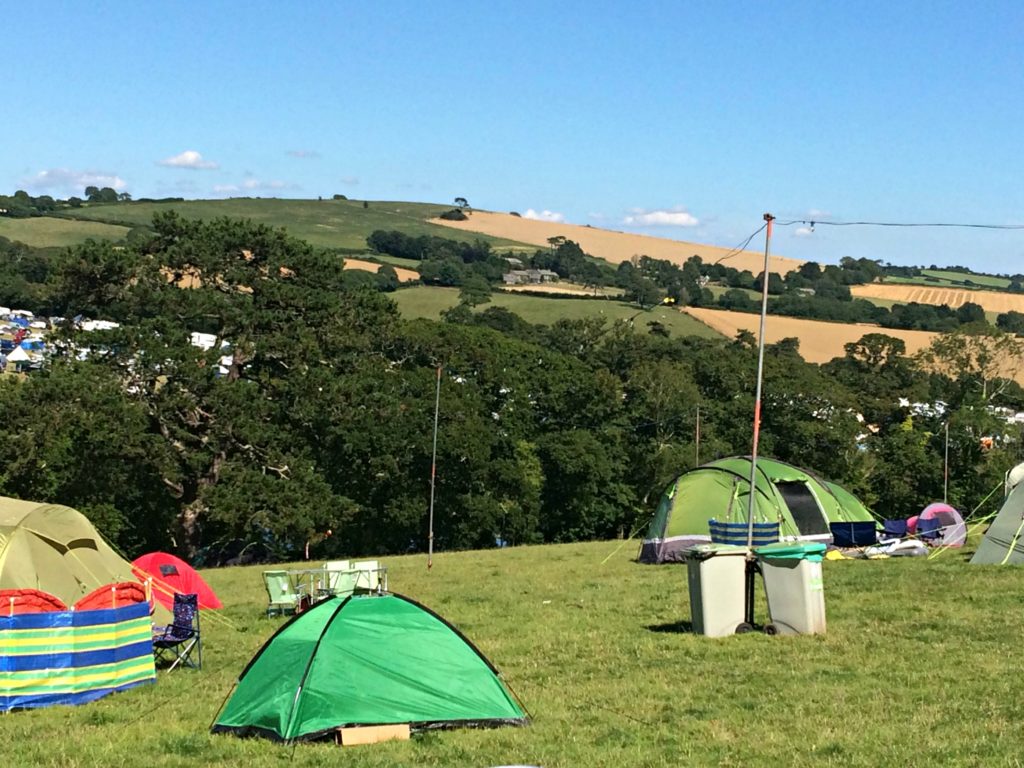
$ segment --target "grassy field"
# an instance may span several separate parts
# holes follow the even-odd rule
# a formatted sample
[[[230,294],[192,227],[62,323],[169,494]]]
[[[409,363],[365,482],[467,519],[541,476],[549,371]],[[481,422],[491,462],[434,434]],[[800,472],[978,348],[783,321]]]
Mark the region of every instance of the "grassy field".
[[[941,286],[963,288],[963,282],[969,280],[976,286],[998,290],[1008,288],[1011,280],[1001,277],[989,275],[972,274],[946,270],[938,270],[924,269],[920,277],[905,277],[887,276],[883,282],[890,283],[924,285],[943,285]]]
[[[603,542],[437,555],[429,574],[423,556],[387,558],[391,588],[425,603],[461,628],[499,668],[530,711],[530,727],[436,732],[407,742],[352,748],[341,753],[331,744],[301,744],[294,749],[262,740],[209,735],[208,729],[240,670],[283,620],[264,618],[265,598],[258,567],[214,570],[203,574],[228,606],[223,614],[232,624],[205,619],[203,671],[160,672],[157,683],[82,706],[13,713],[2,717],[6,760],[16,766],[297,766],[488,766],[524,764],[555,768],[688,765],[739,766],[1020,765],[1020,728],[1024,707],[1013,662],[1024,638],[1021,616],[1024,588],[1019,568],[967,565],[963,554],[953,551],[939,558],[825,562],[828,635],[774,638],[759,633],[714,640],[690,634],[685,572],[681,566],[642,566],[632,562],[636,543]],[[763,600],[758,600],[758,621],[765,621]]]
[[[209,219],[219,217],[245,218],[276,227],[286,227],[291,234],[318,246],[364,250],[366,236],[376,229],[398,230],[410,235],[431,235],[465,241],[484,240],[501,249],[534,251],[535,247],[502,238],[454,230],[426,222],[453,206],[418,203],[371,201],[365,209],[361,201],[307,200],[234,198],[223,200],[199,200],[169,203],[134,203],[87,206],[73,211],[74,217],[96,221],[144,225],[149,223],[155,213],[172,210],[187,218]]]
[[[597,300],[553,298],[494,292],[490,303],[477,308],[479,312],[490,306],[504,307],[531,323],[549,325],[560,319],[606,318],[611,321],[633,318],[639,329],[647,331],[646,323],[655,320],[662,323],[674,336],[693,335],[716,339],[718,334],[705,325],[674,309],[659,307],[641,312],[633,305],[610,299],[605,301]],[[458,301],[458,289],[420,286],[390,293],[404,317],[438,319],[441,312],[456,305]]]
[[[90,238],[98,239],[121,240],[129,230],[129,228],[95,221],[78,221],[49,217],[14,219],[0,216],[0,236],[36,247],[62,247],[78,244]]]

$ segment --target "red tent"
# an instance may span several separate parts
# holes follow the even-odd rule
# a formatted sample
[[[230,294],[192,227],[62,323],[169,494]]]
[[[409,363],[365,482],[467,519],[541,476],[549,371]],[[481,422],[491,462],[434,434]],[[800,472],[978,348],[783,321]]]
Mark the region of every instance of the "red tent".
[[[211,609],[221,609],[223,605],[217,596],[196,571],[184,561],[168,553],[154,552],[142,556],[133,561],[133,565],[139,577],[144,580],[148,578],[152,579],[154,599],[168,609],[173,609],[173,598],[175,593],[186,594],[197,593],[200,608]]]

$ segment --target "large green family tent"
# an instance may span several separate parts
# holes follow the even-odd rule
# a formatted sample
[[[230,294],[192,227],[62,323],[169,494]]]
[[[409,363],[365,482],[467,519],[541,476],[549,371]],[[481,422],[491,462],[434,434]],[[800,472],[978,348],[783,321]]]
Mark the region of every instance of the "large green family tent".
[[[641,548],[638,560],[645,563],[675,562],[681,559],[683,550],[693,545],[710,541],[709,521],[713,519],[722,522],[746,522],[749,496],[750,457],[733,457],[715,461],[693,469],[677,477],[669,486],[662,497]],[[867,508],[850,492],[807,471],[777,460],[758,458],[755,482],[755,523],[779,523],[781,537],[831,541],[830,523],[872,521],[873,517]]]
[[[408,723],[414,729],[525,724],[527,715],[500,678],[496,669],[467,638],[446,621],[415,601],[397,594],[339,596],[324,601],[286,623],[273,635],[242,671],[236,688],[211,730],[288,741],[325,737],[337,728]]]
[[[1010,491],[997,515],[984,536],[976,552],[970,562],[974,564],[1017,564],[1024,563],[1024,483],[1017,483]]]
[[[135,582],[131,564],[119,556],[104,540],[84,515],[70,507],[0,497],[0,589],[34,589],[54,595],[67,605],[71,605],[100,586],[120,582]]]

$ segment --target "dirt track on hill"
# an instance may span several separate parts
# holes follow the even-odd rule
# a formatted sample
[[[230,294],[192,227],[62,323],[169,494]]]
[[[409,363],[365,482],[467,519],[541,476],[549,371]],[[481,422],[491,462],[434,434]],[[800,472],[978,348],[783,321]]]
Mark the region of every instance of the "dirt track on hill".
[[[729,253],[732,249],[571,224],[556,223],[516,217],[509,214],[475,211],[464,221],[450,221],[432,218],[431,223],[471,232],[476,232],[548,248],[548,238],[563,236],[578,243],[585,252],[614,264],[630,260],[635,255],[646,255],[652,258],[665,260],[681,265],[694,254],[698,255],[707,263],[713,263]],[[756,275],[762,270],[764,254],[753,251],[742,251],[726,259],[723,264],[741,270],[749,270]],[[772,256],[770,260],[771,271],[784,274],[799,267],[804,261],[781,256]]]

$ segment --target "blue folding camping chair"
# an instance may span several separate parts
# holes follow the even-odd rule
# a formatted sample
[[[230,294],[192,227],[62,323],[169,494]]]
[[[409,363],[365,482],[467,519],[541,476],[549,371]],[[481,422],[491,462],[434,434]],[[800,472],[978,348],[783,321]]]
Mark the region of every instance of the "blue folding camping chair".
[[[176,593],[174,596],[172,625],[154,628],[153,645],[156,662],[174,657],[174,661],[168,669],[168,673],[180,665],[200,670],[202,666],[202,651],[198,599],[198,594],[184,594]],[[196,654],[196,660],[192,659],[193,650]]]

